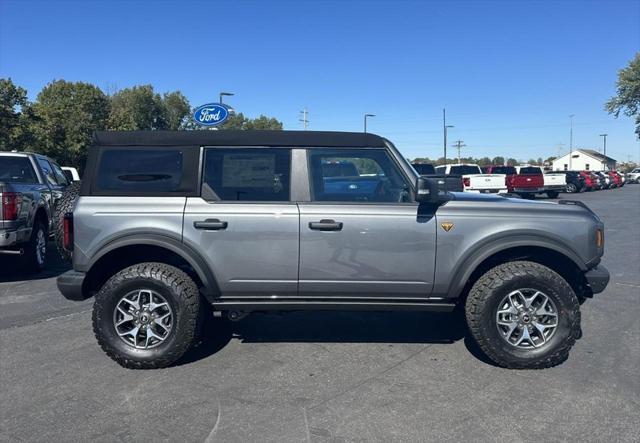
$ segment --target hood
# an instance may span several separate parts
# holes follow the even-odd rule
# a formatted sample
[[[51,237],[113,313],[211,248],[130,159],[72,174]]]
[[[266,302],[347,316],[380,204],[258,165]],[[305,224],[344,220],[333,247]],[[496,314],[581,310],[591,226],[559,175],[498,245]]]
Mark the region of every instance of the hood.
[[[460,201],[468,201],[492,203],[516,204],[531,205],[552,205],[557,203],[553,202],[534,200],[523,199],[518,197],[506,196],[503,194],[485,194],[465,192],[451,192],[452,198],[451,200]]]

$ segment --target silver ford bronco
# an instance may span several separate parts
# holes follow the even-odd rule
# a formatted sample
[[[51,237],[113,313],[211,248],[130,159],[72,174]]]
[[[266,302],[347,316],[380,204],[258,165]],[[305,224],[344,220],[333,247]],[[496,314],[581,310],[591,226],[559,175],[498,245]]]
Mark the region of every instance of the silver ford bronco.
[[[80,300],[94,296],[93,327],[99,344],[111,358],[128,368],[160,368],[175,362],[195,343],[200,324],[211,311],[235,319],[250,311],[333,310],[375,310],[464,311],[471,336],[494,363],[507,368],[546,368],[563,362],[580,334],[580,304],[584,299],[603,291],[609,280],[608,271],[599,264],[604,250],[603,222],[580,201],[538,202],[501,196],[447,192],[447,180],[441,176],[420,176],[387,139],[368,133],[292,131],[204,131],[170,132],[96,132],[78,197],[64,218],[64,246],[72,253],[73,269],[58,278],[58,288],[67,299]]]

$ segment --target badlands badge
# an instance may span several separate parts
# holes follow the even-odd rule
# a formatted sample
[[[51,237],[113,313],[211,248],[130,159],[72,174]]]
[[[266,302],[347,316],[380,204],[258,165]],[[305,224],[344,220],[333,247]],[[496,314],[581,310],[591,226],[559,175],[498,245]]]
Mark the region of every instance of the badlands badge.
[[[445,232],[449,232],[454,226],[454,223],[450,222],[442,222],[441,225]]]

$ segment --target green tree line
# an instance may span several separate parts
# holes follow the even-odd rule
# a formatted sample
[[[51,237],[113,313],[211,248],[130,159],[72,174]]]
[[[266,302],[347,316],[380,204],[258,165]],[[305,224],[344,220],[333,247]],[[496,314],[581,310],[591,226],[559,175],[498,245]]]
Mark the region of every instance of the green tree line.
[[[502,165],[510,165],[514,166],[527,163],[526,164],[542,166],[547,162],[553,161],[553,157],[543,160],[540,156],[537,160],[532,158],[527,161],[523,159],[507,158],[501,156],[497,156],[492,158],[486,157],[479,158],[467,157],[460,158],[460,162],[463,163],[478,164],[479,166]],[[447,158],[441,157],[437,159],[431,159],[427,157],[418,157],[411,162],[422,163],[429,163],[435,165],[435,166],[458,163],[458,158]]]
[[[158,94],[151,85],[141,85],[123,89],[108,95],[98,87],[87,82],[70,82],[63,80],[55,80],[45,86],[38,94],[33,102],[28,101],[26,89],[13,83],[10,78],[1,78],[0,83],[0,150],[32,151],[41,153],[56,159],[60,164],[82,168],[86,160],[86,153],[94,130],[184,130],[206,129],[192,122],[190,117],[193,110],[187,98],[179,91]],[[249,130],[269,129],[280,130],[284,127],[277,119],[261,115],[253,120],[239,113],[231,115],[218,129]]]

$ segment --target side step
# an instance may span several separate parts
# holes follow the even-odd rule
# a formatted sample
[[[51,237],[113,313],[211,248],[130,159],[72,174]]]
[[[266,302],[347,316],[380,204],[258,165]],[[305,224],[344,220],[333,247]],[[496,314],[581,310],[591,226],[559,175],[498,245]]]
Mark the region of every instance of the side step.
[[[226,311],[261,311],[266,310],[271,311],[275,310],[284,311],[342,310],[365,311],[417,311],[450,312],[454,310],[456,305],[454,303],[434,302],[413,302],[369,300],[329,300],[325,301],[311,300],[284,300],[280,301],[266,300],[224,300],[220,299],[212,303],[215,310]]]

